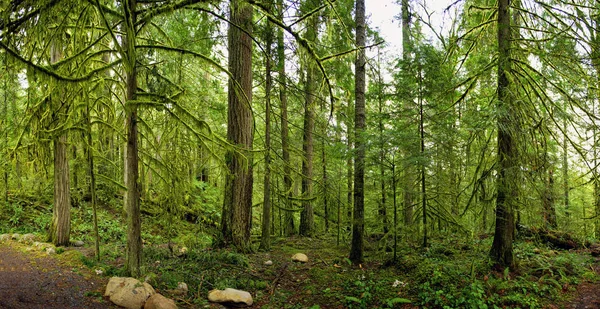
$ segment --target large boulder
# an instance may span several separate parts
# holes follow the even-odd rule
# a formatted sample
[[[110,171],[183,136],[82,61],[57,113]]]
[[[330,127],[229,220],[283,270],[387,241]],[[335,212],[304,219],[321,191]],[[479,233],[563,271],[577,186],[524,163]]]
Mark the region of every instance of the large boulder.
[[[297,253],[292,256],[292,261],[297,262],[305,263],[308,262],[308,256],[302,253]]]
[[[254,303],[251,294],[248,292],[234,289],[230,288],[226,288],[225,290],[211,290],[208,294],[208,300],[211,302],[220,303],[232,306],[241,307],[250,306]]]
[[[130,309],[141,309],[144,305],[147,299],[155,293],[154,289],[147,283],[142,283],[138,280],[134,278],[124,277],[112,277],[109,281],[106,288],[104,296],[108,296],[111,302],[122,307]]]
[[[177,309],[177,306],[173,300],[167,298],[162,295],[157,293],[149,297],[144,306],[144,309]]]

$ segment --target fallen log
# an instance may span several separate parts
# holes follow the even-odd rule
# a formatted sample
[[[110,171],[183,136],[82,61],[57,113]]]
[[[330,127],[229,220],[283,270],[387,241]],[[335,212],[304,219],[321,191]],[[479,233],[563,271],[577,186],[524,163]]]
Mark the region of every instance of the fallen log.
[[[567,232],[534,227],[530,227],[522,225],[519,225],[517,228],[519,237],[534,238],[551,246],[557,249],[561,249],[566,250],[583,248],[589,246],[589,245],[577,239],[571,234]]]

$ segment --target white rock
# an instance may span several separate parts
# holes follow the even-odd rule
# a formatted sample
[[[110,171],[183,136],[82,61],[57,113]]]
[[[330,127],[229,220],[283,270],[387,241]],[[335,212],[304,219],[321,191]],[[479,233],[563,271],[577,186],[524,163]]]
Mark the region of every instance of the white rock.
[[[184,282],[178,282],[178,285],[177,290],[181,291],[183,294],[187,294],[188,290],[189,292],[188,285]]]
[[[228,288],[224,290],[211,290],[208,294],[208,300],[211,302],[230,304],[232,304],[238,307],[245,306],[250,306],[253,304],[253,300],[251,294],[245,291]]]
[[[47,248],[46,247],[46,251],[49,255],[56,254],[56,252],[55,248],[51,247]]]
[[[110,300],[115,304],[130,309],[141,309],[148,298],[155,293],[154,289],[147,283],[142,283],[138,280],[134,278],[122,277],[112,277],[109,281],[106,288],[104,296],[109,296]]]
[[[305,263],[308,262],[308,258],[305,254],[301,253],[297,253],[292,256],[292,261],[297,262]]]
[[[173,300],[165,297],[160,294],[155,294],[148,298],[148,299],[144,305],[144,309],[177,309],[177,306]]]
[[[269,266],[273,265],[273,261],[272,260],[268,260],[264,262],[264,265]]]
[[[79,240],[75,241],[71,244],[75,247],[83,247],[85,243],[83,241]]]
[[[11,235],[7,234],[3,234],[1,235],[0,236],[0,242],[3,242],[11,240]]]
[[[28,244],[30,244],[34,242],[36,237],[34,234],[29,233],[27,234],[22,235],[19,241]]]
[[[21,235],[17,233],[13,233],[15,234],[12,234],[12,239],[15,240],[19,240],[21,237]]]

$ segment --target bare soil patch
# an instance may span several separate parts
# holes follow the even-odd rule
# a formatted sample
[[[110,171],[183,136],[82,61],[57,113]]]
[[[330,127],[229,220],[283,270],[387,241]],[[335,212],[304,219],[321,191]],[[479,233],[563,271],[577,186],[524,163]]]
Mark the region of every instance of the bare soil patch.
[[[12,242],[0,243],[0,308],[5,309],[62,309],[89,308],[93,309],[118,308],[101,297],[107,279],[90,274],[87,269],[70,261],[63,260],[57,255],[50,256],[43,252],[26,252],[22,245]]]

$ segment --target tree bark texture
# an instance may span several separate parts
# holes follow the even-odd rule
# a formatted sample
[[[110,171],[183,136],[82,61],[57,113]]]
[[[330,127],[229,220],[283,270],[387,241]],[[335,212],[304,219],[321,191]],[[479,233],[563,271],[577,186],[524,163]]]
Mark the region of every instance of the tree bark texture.
[[[413,222],[414,186],[416,182],[414,164],[405,160],[402,167],[403,173],[402,175],[403,179],[402,183],[403,191],[403,211],[404,225],[408,227],[412,225]],[[401,3],[402,37],[402,47],[403,59],[407,61],[410,54],[410,23],[409,0],[402,0]],[[406,156],[410,157],[413,147],[409,146],[406,152]]]
[[[498,167],[496,207],[496,224],[490,256],[497,265],[505,267],[513,267],[515,263],[513,255],[514,225],[514,212],[517,190],[515,182],[518,171],[515,124],[516,116],[510,93],[510,82],[508,76],[511,69],[510,50],[511,40],[510,17],[510,0],[498,0],[498,47],[499,53],[498,57],[497,112],[498,116],[497,125],[498,135],[497,139],[498,145],[497,153]]]
[[[57,132],[58,136],[54,137],[53,145],[54,161],[54,202],[53,215],[49,233],[49,239],[55,246],[69,246],[70,242],[70,212],[71,208],[69,163],[67,153],[67,132]],[[60,122],[65,120],[60,116],[65,114],[66,102],[63,102],[63,96],[59,85],[56,92],[50,98],[53,109],[58,118],[54,121]],[[61,60],[63,56],[61,49],[60,43],[54,41],[51,46],[51,63],[55,63]]]
[[[252,40],[250,36],[252,32],[252,19],[253,11],[252,6],[239,0],[230,0],[230,13],[232,23],[228,30],[229,62],[229,70],[232,75],[228,84],[228,119],[227,140],[236,147],[236,151],[229,150],[226,156],[226,161],[229,171],[226,181],[224,202],[222,216],[222,234],[225,245],[232,244],[239,252],[251,252],[250,235],[251,225],[253,173],[252,166],[252,144],[254,131],[251,107],[252,97]]]
[[[313,61],[307,57],[306,66],[305,100],[304,113],[303,140],[303,153],[304,157],[302,163],[302,196],[303,198],[299,234],[303,236],[312,236],[314,232],[313,186],[313,175],[314,165],[313,161],[314,153],[315,108],[315,71]],[[318,14],[309,18],[306,36],[307,40],[311,42],[315,42],[317,37],[316,32],[319,23]]]
[[[131,101],[136,100],[137,78],[136,53],[135,43],[136,41],[136,31],[135,27],[136,17],[136,0],[127,0],[124,6],[126,22],[126,34],[124,44],[124,50],[126,54],[125,64],[126,86],[126,102],[125,106],[126,114],[125,121],[127,136],[126,144],[125,169],[125,183],[127,190],[125,196],[125,208],[127,216],[127,257],[126,268],[128,274],[136,278],[141,275],[142,250],[141,227],[141,216],[139,194],[139,169],[138,146],[138,125],[137,127],[138,116],[137,105]]]
[[[263,219],[261,229],[261,238],[260,249],[267,251],[270,249],[271,225],[271,141],[271,103],[270,98],[272,86],[271,63],[272,26],[268,22],[265,37],[266,52],[265,67],[265,150],[265,169],[264,180],[263,203]]]
[[[364,49],[358,49],[355,64],[355,157],[354,192],[354,214],[350,255],[350,259],[355,265],[364,262],[363,248],[364,220],[364,170],[365,152],[364,133],[366,125],[365,104],[365,90],[366,86],[365,67],[366,65]],[[357,0],[355,17],[356,21],[356,47],[364,47],[366,39],[365,26],[365,0]]]

